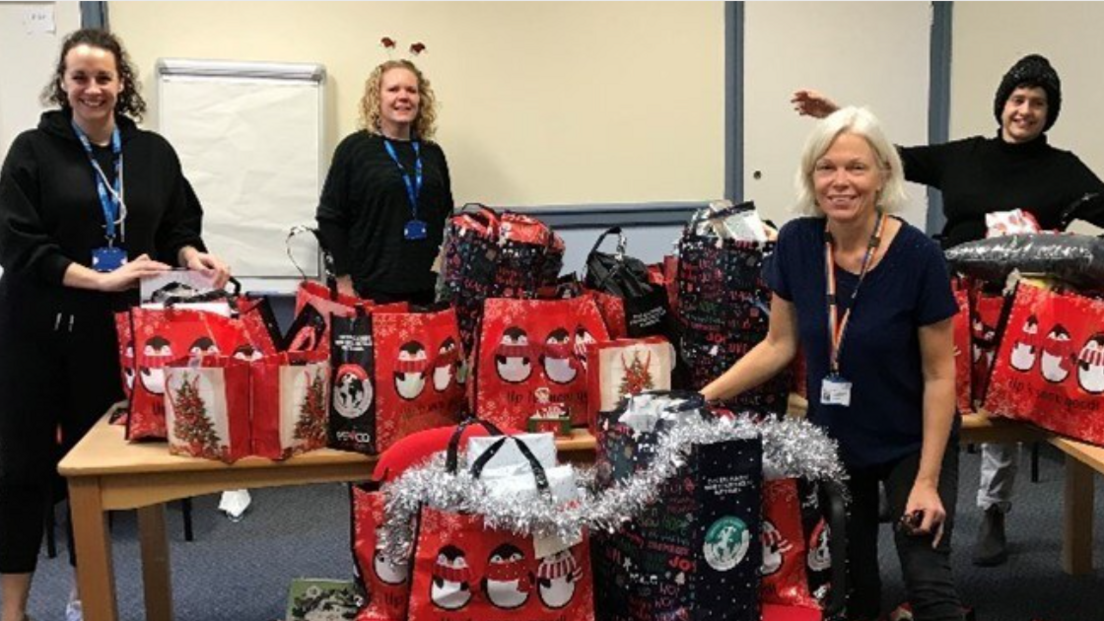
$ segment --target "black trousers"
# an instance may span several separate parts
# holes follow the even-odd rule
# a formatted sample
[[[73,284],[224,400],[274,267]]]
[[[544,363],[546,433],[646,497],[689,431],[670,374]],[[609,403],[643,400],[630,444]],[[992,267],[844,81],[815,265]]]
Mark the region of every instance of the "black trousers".
[[[116,337],[110,300],[100,294],[70,290],[46,300],[13,295],[10,290],[0,291],[0,573],[26,573],[34,571],[43,533],[46,508],[65,495],[65,483],[55,472],[59,461],[89,430],[110,405],[123,398]]]
[[[848,483],[852,496],[848,525],[848,619],[876,619],[880,613],[882,588],[878,562],[879,502],[879,482],[884,483],[891,516],[895,525],[902,516],[919,467],[920,456],[919,451],[895,462],[875,467],[849,470],[850,479]],[[950,561],[951,543],[955,520],[958,483],[958,442],[952,439],[945,451],[938,488],[938,492],[947,514],[942,541],[936,549],[932,548],[933,536],[912,537],[895,529],[894,539],[909,599],[916,621],[963,621],[962,610],[953,581]]]

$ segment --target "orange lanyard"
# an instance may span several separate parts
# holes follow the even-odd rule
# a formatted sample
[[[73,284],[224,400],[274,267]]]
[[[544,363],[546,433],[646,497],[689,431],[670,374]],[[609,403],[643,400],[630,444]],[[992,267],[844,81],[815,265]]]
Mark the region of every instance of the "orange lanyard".
[[[867,248],[862,261],[858,281],[850,297],[850,303],[842,318],[838,318],[838,302],[836,294],[836,282],[834,272],[833,238],[826,224],[825,235],[825,249],[830,359],[830,376],[839,376],[839,353],[849,319],[855,303],[859,289],[869,269],[871,260],[879,247],[886,217],[880,212],[875,228],[871,235]]]

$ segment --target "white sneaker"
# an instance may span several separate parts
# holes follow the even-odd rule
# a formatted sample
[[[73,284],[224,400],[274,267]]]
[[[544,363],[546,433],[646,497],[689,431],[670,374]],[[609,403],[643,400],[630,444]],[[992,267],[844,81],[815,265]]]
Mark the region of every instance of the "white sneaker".
[[[232,522],[238,522],[242,520],[246,511],[249,507],[251,503],[251,495],[247,489],[226,491],[222,493],[218,509],[224,512]]]
[[[83,621],[82,605],[79,599],[69,600],[66,606],[65,619],[67,621]]]

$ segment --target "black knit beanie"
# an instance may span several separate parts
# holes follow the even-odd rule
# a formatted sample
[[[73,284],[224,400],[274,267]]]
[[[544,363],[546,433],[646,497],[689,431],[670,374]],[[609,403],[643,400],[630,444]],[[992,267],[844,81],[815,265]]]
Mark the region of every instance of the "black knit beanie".
[[[1057,73],[1046,58],[1037,54],[1031,54],[1020,59],[1003,77],[997,90],[994,105],[994,113],[999,125],[1006,102],[1016,88],[1025,84],[1032,87],[1042,87],[1047,94],[1047,118],[1043,132],[1050,129],[1058,117],[1061,105],[1061,83]]]

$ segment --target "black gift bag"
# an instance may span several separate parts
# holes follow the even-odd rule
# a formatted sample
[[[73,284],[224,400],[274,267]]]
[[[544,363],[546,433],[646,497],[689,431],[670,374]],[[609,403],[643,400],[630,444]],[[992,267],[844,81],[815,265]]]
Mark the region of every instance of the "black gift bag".
[[[680,365],[687,377],[688,388],[700,389],[722,374],[766,337],[768,330],[771,293],[761,278],[762,265],[773,250],[773,243],[741,241],[700,234],[690,225],[680,239],[677,282],[679,305],[678,321]],[[777,375],[760,386],[742,394],[727,405],[738,411],[749,410],[779,414],[786,412],[790,382],[789,371]]]
[[[328,443],[330,447],[367,454],[375,454],[377,447],[376,426],[375,369],[372,316],[362,311],[351,317],[332,316],[330,352],[333,383],[329,411],[329,432]]]
[[[649,621],[658,620],[713,621],[760,621],[759,572],[761,561],[762,443],[758,438],[694,445],[678,474],[663,485],[658,501],[616,533],[595,533],[592,538],[592,559],[597,584],[606,586],[596,593],[596,611],[599,621]],[[623,479],[648,466],[667,423],[661,422],[654,432],[637,432],[616,421],[621,412],[599,413],[599,472],[610,482]]]
[[[669,325],[670,315],[665,287],[649,282],[647,266],[640,260],[625,254],[627,241],[620,227],[612,227],[600,235],[587,257],[585,283],[588,288],[613,295],[623,300],[627,336],[635,338],[650,336],[672,337]],[[600,246],[607,236],[615,233],[619,237],[616,251],[612,254],[599,251]]]

